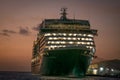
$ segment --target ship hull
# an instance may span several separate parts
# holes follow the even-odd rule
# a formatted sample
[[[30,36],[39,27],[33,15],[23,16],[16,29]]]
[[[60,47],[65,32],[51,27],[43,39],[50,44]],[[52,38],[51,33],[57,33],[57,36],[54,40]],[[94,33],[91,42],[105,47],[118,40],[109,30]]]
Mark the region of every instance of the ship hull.
[[[80,49],[62,49],[60,50],[53,50],[47,51],[47,53],[48,54],[44,55],[43,56],[40,68],[40,74],[46,76],[63,76],[74,77],[85,76],[86,70],[87,72],[87,68],[88,68],[92,57],[88,55],[85,55],[87,54],[90,52],[88,50]],[[84,53],[86,51],[88,52],[85,54]]]

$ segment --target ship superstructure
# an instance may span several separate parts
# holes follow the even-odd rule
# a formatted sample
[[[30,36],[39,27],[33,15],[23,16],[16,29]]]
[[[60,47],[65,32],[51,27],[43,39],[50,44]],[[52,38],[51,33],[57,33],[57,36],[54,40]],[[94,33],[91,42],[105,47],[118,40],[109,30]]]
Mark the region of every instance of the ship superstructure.
[[[32,72],[37,74],[46,75],[53,75],[51,76],[58,75],[62,75],[69,76],[67,75],[78,76],[84,76],[91,61],[94,55],[95,51],[95,47],[94,36],[97,35],[97,30],[93,29],[90,28],[90,24],[88,20],[69,19],[66,17],[67,13],[66,12],[66,8],[62,8],[62,17],[61,15],[60,19],[45,19],[40,25],[39,33],[38,33],[36,41],[34,41],[32,59]]]

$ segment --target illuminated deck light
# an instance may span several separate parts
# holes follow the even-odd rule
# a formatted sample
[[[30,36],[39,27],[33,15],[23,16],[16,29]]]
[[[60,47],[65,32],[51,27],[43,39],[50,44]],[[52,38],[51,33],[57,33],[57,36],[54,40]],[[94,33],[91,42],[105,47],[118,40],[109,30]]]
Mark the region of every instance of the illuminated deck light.
[[[73,40],[76,40],[76,38],[73,38]]]
[[[89,40],[87,37],[86,40]]]
[[[102,67],[100,67],[100,71],[103,71],[105,69]]]
[[[82,36],[82,34],[77,34],[80,36]]]
[[[73,42],[69,42],[69,44],[73,44]]]
[[[93,45],[93,42],[91,42],[91,45]]]
[[[50,37],[47,39],[51,40],[54,38]]]
[[[86,36],[86,34],[83,34],[83,36]]]
[[[53,41],[50,43],[54,44],[56,42]]]
[[[76,36],[78,34],[73,34],[73,36]]]
[[[68,40],[71,40],[70,36],[69,38],[68,36]]]
[[[77,39],[80,40],[80,38]]]
[[[92,41],[91,37],[90,39],[89,37],[89,41]]]
[[[64,44],[67,42],[63,41],[60,43]]]
[[[68,34],[65,33],[62,35],[66,36]]]
[[[77,42],[77,44],[80,44],[80,42]]]
[[[93,37],[93,35],[91,34],[86,35],[89,37]]]
[[[61,42],[57,41],[56,44],[59,44]]]
[[[90,43],[91,42],[87,42],[88,46]]]
[[[56,36],[56,33],[53,33],[54,36]]]
[[[71,32],[69,35],[70,36],[72,36]]]
[[[57,38],[55,37],[52,39],[57,40]]]
[[[83,40],[85,40],[85,38],[80,38]]]
[[[51,34],[50,33],[46,33],[45,36],[50,36]]]
[[[67,38],[63,37],[64,40],[67,40],[65,39]]]

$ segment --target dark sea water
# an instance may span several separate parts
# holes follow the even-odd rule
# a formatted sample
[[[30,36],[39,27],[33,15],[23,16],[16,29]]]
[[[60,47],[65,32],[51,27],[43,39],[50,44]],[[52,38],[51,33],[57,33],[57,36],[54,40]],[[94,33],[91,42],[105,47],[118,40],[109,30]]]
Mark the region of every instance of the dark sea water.
[[[52,77],[54,76],[50,77],[46,76],[32,75],[32,73],[28,72],[9,72],[3,71],[5,72],[0,72],[0,80],[120,80],[120,78],[105,77],[103,77],[91,76],[87,76],[83,78],[78,78],[70,77],[72,78],[66,77],[55,77],[57,76]]]

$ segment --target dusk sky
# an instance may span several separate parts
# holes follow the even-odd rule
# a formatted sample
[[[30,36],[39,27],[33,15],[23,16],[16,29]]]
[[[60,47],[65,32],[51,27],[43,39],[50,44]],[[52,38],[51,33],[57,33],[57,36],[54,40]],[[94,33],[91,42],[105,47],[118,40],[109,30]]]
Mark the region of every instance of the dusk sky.
[[[35,29],[41,22],[43,20],[47,18],[52,18],[57,19],[55,18],[60,18],[60,9],[63,7],[67,7],[68,18],[74,18],[74,15],[76,19],[89,20],[91,25],[92,30],[93,29],[97,29],[98,31],[98,36],[95,37],[96,49],[96,54],[97,56],[106,60],[111,59],[120,59],[120,0],[0,0],[0,71],[31,71],[31,66],[32,48],[33,42],[36,38],[36,34],[38,33]]]

